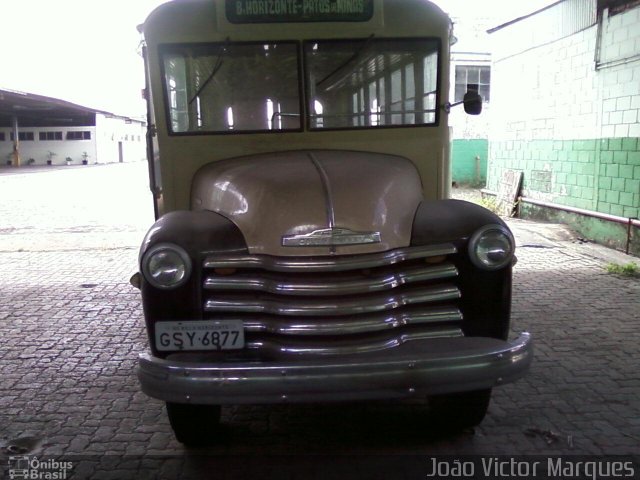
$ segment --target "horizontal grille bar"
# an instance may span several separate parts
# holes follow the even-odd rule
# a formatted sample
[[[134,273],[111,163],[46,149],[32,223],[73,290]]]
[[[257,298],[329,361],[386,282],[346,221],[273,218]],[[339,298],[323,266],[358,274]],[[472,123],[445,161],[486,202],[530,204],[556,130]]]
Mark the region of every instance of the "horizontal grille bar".
[[[312,342],[307,341],[297,342],[289,338],[285,340],[265,339],[248,342],[246,348],[258,351],[262,354],[321,355],[348,355],[378,351],[397,347],[405,343],[412,341],[444,337],[459,337],[464,336],[460,328],[442,328],[437,330],[428,330],[402,333],[395,336],[384,336],[377,339],[351,340],[342,340],[331,342],[324,342],[320,341]]]
[[[262,316],[255,317],[247,316],[225,316],[220,319],[235,319],[242,320],[246,333],[275,334],[297,336],[351,335],[365,333],[388,331],[407,326],[424,326],[438,324],[456,323],[462,320],[462,314],[457,307],[433,307],[427,311],[423,310],[407,310],[367,315],[363,317],[319,318],[308,319],[304,317],[297,319]]]
[[[347,355],[391,349],[411,341],[430,338],[462,336],[462,314],[456,302],[462,295],[456,284],[458,271],[449,255],[456,254],[456,247],[450,244],[404,248],[372,254],[307,257],[277,257],[266,255],[205,254],[203,277],[203,305],[205,318],[242,321],[247,335],[246,351],[275,358],[281,355]]]
[[[457,276],[457,270],[454,265],[446,263],[433,266],[421,266],[409,268],[401,271],[392,271],[373,274],[360,273],[325,276],[314,275],[294,277],[290,275],[269,273],[251,274],[237,274],[229,276],[208,276],[204,282],[205,289],[228,291],[260,291],[276,294],[299,295],[344,295],[375,292],[392,289],[405,284],[444,278],[451,278]]]
[[[265,255],[227,255],[207,254],[203,263],[204,268],[258,268],[266,270],[283,272],[342,271],[370,268],[391,265],[410,260],[432,257],[443,256],[456,253],[456,247],[451,244],[434,245],[404,248],[390,251],[368,254],[325,257],[276,257]]]
[[[317,299],[272,296],[268,295],[258,298],[241,295],[234,297],[230,295],[226,298],[222,296],[207,300],[204,307],[205,311],[210,312],[265,313],[277,315],[329,316],[345,315],[380,312],[414,304],[444,301],[460,298],[460,291],[456,286],[447,284],[430,287],[417,287],[400,292],[386,293],[349,298],[329,297]]]

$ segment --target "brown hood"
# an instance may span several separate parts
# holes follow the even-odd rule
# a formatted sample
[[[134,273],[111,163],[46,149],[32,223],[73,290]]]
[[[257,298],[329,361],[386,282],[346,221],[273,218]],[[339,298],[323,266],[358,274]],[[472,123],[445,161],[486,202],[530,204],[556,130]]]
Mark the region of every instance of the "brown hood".
[[[212,163],[199,170],[194,179],[191,202],[193,210],[207,210],[220,213],[235,223],[243,233],[250,253],[283,256],[345,254],[378,252],[409,245],[414,214],[422,198],[422,191],[418,173],[413,164],[405,158],[390,155],[345,151],[292,151],[242,157]],[[283,246],[297,243],[282,239],[315,233],[314,240],[330,231],[347,233],[346,243],[358,242],[363,232],[370,243],[330,246],[298,246]]]

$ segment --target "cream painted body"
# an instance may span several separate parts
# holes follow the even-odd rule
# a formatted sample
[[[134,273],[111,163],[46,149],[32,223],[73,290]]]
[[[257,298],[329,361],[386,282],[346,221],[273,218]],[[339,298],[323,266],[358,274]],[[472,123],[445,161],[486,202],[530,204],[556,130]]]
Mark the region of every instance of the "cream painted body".
[[[442,106],[448,100],[450,19],[427,0],[374,0],[374,16],[370,22],[261,24],[227,25],[223,0],[177,0],[154,11],[143,27],[147,49],[150,108],[150,154],[158,219],[141,248],[142,296],[152,353],[140,356],[138,376],[144,393],[167,402],[167,411],[178,441],[190,443],[217,432],[216,409],[204,409],[206,405],[406,399],[454,393],[455,408],[442,413],[458,426],[475,426],[485,414],[491,388],[520,378],[528,369],[533,353],[528,333],[508,343],[511,266],[490,272],[473,266],[480,238],[462,243],[488,226],[507,230],[499,218],[479,206],[457,201],[423,201],[446,198],[450,182],[448,114]],[[246,133],[232,121],[208,134],[207,114],[201,116],[199,95],[223,64],[224,45],[204,63],[212,68],[194,71],[194,93],[184,96],[188,108],[177,107],[178,77],[166,76],[176,134],[169,133],[160,48],[187,51],[170,45],[184,43],[259,42],[251,56],[273,55],[269,42],[297,41],[299,58],[308,70],[297,81],[310,83],[308,104],[292,112],[287,101],[277,113],[304,118],[319,130]],[[345,110],[337,109],[337,116],[437,112],[435,124],[404,125],[391,122],[322,123],[322,127],[365,124],[369,127],[320,130],[321,109],[317,109],[313,89],[357,59],[360,51],[331,49],[323,60],[322,39],[358,40],[362,46],[373,35],[377,38],[440,39],[438,88],[424,80],[434,67],[423,60],[411,63],[415,82],[406,82],[409,69],[393,50],[381,50],[374,63],[363,63],[351,78],[341,78],[325,88],[352,87],[338,92]],[[222,106],[251,97],[252,88],[280,82],[279,72],[294,73],[280,66],[261,78],[252,63],[226,77],[228,85],[247,78],[236,90],[216,90]],[[171,329],[204,333],[188,352],[178,342],[163,344],[156,334]],[[149,266],[166,255],[171,261],[155,272],[171,277],[189,271],[176,287],[157,282]],[[227,351],[213,335],[223,328],[247,340]],[[384,88],[376,78],[374,95],[367,74],[384,71]],[[274,89],[288,101],[291,83],[282,83]],[[183,128],[175,111],[189,113],[189,128]],[[255,95],[265,103],[275,104],[279,96]],[[320,67],[316,69],[310,59],[317,48]],[[189,61],[200,58],[196,47],[187,54]],[[251,118],[255,103],[240,110]],[[218,121],[231,110],[219,109]],[[250,5],[274,5],[256,0]]]
[[[155,188],[159,217],[167,212],[202,207],[191,203],[193,182],[197,171],[213,162],[258,154],[273,154],[284,151],[313,150],[335,150],[365,152],[398,156],[410,160],[415,166],[423,197],[429,199],[446,198],[449,190],[449,143],[448,114],[441,108],[438,125],[395,128],[354,129],[347,130],[187,135],[169,135],[167,128],[167,114],[163,100],[163,83],[158,48],[161,44],[236,41],[275,41],[341,38],[366,38],[373,34],[380,37],[436,37],[442,40],[439,69],[440,81],[439,104],[445,102],[448,97],[449,83],[448,68],[450,24],[447,16],[435,6],[420,0],[375,0],[373,19],[369,22],[349,23],[347,34],[345,24],[321,23],[231,25],[226,22],[222,3],[209,0],[180,0],[159,7],[144,24],[143,30],[148,50],[148,65],[154,116],[151,120],[156,127],[158,148],[155,167],[162,180],[161,188]],[[410,17],[396,6],[415,1],[416,8]],[[405,193],[400,189],[395,189],[396,199],[386,195],[388,202],[407,202],[398,198]],[[352,217],[358,216],[354,209]]]

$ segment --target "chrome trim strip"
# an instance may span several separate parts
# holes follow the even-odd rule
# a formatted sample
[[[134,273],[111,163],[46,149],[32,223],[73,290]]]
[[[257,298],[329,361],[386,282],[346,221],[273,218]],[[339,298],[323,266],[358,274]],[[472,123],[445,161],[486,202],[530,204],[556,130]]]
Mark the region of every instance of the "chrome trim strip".
[[[386,399],[421,398],[427,395],[451,393],[489,388],[512,382],[525,375],[533,358],[533,343],[529,333],[523,333],[516,339],[509,342],[490,338],[472,337],[436,338],[409,342],[398,348],[366,354],[341,357],[313,357],[257,363],[252,361],[224,362],[202,361],[208,357],[181,355],[181,361],[174,359],[163,360],[146,353],[139,356],[138,376],[143,392],[152,397],[168,402],[191,402],[201,404],[248,404],[317,402]]]
[[[312,299],[289,297],[282,299],[265,295],[264,298],[250,299],[245,296],[227,297],[218,296],[214,299],[205,300],[204,310],[208,312],[226,312],[265,313],[279,315],[301,315],[305,316],[320,315],[330,316],[380,312],[418,303],[436,302],[461,298],[461,294],[457,287],[447,284],[433,287],[418,287],[393,294],[381,293],[364,297],[350,298],[328,298]]]
[[[340,271],[369,268],[395,264],[409,260],[454,254],[458,251],[453,244],[443,244],[415,247],[411,247],[370,254],[326,257],[280,257],[265,255],[229,255],[207,254],[203,264],[204,268],[259,268],[274,271],[288,272],[331,271]]]
[[[356,341],[343,339],[328,343],[320,341],[296,341],[290,338],[285,341],[273,339],[263,339],[247,342],[245,348],[269,355],[281,354],[292,355],[348,355],[375,352],[398,347],[408,342],[443,337],[462,337],[464,332],[459,328],[448,328],[430,329],[420,331],[403,333],[393,336],[379,336],[375,340],[369,339]]]
[[[329,177],[326,171],[322,165],[312,152],[308,152],[307,156],[308,156],[318,173],[321,180],[325,196],[328,228],[332,231],[335,227],[335,210],[333,202],[333,196]],[[284,236],[283,241],[284,243]]]
[[[410,325],[428,325],[436,323],[453,323],[462,321],[463,317],[459,309],[455,307],[438,307],[427,310],[396,312],[368,315],[364,318],[342,318],[338,319],[322,318],[315,318],[311,320],[303,318],[294,320],[270,317],[266,316],[248,319],[237,316],[229,317],[225,316],[220,319],[242,319],[246,333],[266,333],[280,335],[303,336],[326,335],[350,335],[386,331]]]
[[[408,268],[402,271],[384,273],[370,277],[359,275],[297,278],[285,275],[271,274],[254,275],[256,274],[214,275],[207,276],[204,281],[204,288],[212,290],[237,291],[259,291],[277,294],[300,295],[342,295],[373,292],[391,289],[410,283],[431,280],[456,277],[458,273],[456,267],[449,263],[430,266]]]
[[[381,237],[380,232],[356,232],[347,228],[332,228],[316,230],[306,234],[286,235],[281,238],[282,246],[289,247],[329,246],[331,247],[347,245],[358,245],[376,243],[381,243]]]

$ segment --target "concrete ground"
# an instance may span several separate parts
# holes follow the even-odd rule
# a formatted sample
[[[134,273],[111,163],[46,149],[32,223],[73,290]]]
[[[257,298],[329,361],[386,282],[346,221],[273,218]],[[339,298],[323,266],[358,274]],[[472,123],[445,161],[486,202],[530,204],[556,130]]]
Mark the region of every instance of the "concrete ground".
[[[607,263],[625,264],[639,259],[580,241],[564,227],[509,219],[518,244],[514,283],[513,332],[531,331],[537,345],[530,375],[517,383],[496,388],[487,418],[477,429],[453,435],[432,430],[423,405],[269,406],[224,408],[227,439],[212,447],[191,453],[174,440],[162,403],[141,394],[135,374],[137,354],[147,347],[138,291],[127,282],[135,270],[138,246],[153,217],[144,163],[50,169],[23,173],[0,171],[0,455],[0,465],[10,466],[9,457],[26,456],[72,461],[69,478],[206,478],[251,478],[343,478],[345,471],[357,478],[423,478],[426,459],[433,455],[640,455],[640,279],[608,274]]]

